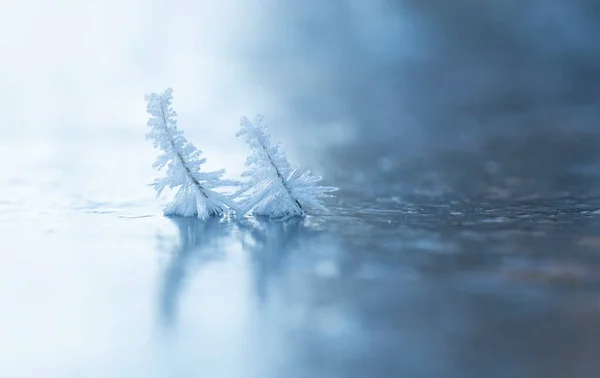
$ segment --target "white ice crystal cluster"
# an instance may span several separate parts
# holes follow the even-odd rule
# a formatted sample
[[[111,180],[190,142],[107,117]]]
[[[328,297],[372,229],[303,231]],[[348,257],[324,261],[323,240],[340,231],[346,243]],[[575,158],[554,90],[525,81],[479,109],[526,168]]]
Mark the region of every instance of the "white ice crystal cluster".
[[[146,138],[153,140],[155,146],[163,151],[153,166],[159,170],[167,166],[165,177],[158,179],[152,184],[159,196],[165,187],[176,188],[175,198],[165,210],[165,215],[196,216],[203,219],[213,216],[222,216],[234,213],[238,216],[250,214],[282,219],[306,215],[308,210],[328,211],[321,201],[326,197],[333,197],[328,193],[339,190],[335,187],[318,185],[322,178],[311,173],[290,165],[285,154],[281,149],[279,143],[272,141],[262,116],[258,115],[251,121],[245,117],[241,119],[238,137],[242,137],[252,151],[246,162],[247,170],[241,175],[248,180],[241,183],[238,191],[230,197],[212,190],[219,187],[236,185],[238,182],[221,179],[226,170],[210,172],[201,172],[201,165],[207,160],[201,156],[202,152],[185,139],[182,131],[177,128],[176,114],[171,107],[173,89],[169,88],[162,94],[153,93],[146,96],[147,111],[151,116],[147,124],[151,129]]]
[[[240,129],[236,136],[242,137],[250,147],[252,151],[246,162],[247,170],[241,175],[249,179],[242,184],[238,194],[243,194],[247,196],[240,204],[240,213],[248,213],[275,218],[283,218],[295,216],[305,216],[308,209],[314,209],[326,212],[327,210],[321,201],[322,197],[331,197],[328,193],[339,189],[335,187],[321,186],[317,184],[323,177],[313,175],[308,171],[303,172],[297,167],[292,167],[280,147],[279,143],[273,141],[263,120],[263,115],[257,115],[252,122],[244,116],[240,122]]]
[[[230,185],[232,183],[222,179],[225,170],[206,172],[201,171],[201,167],[207,160],[201,156],[202,152],[185,138],[182,131],[177,128],[176,113],[171,107],[173,90],[169,88],[162,94],[153,93],[146,96],[147,106],[147,111],[151,116],[148,121],[148,125],[152,130],[145,136],[153,141],[154,147],[163,150],[152,167],[159,170],[167,167],[165,176],[155,180],[152,185],[159,196],[165,187],[178,188],[174,199],[164,211],[165,215],[195,216],[205,219],[211,216],[220,216],[228,214],[231,210],[235,209],[235,205],[230,198],[223,194],[213,191],[214,188]]]

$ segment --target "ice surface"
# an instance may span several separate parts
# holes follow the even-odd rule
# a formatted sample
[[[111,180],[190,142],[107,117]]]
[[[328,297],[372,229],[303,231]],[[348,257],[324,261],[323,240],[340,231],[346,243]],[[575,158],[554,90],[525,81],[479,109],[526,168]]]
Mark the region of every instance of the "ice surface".
[[[598,377],[597,352],[600,348],[600,236],[599,199],[567,198],[514,203],[494,201],[452,202],[441,198],[416,203],[400,198],[372,196],[354,185],[329,202],[330,214],[278,222],[253,217],[239,222],[211,218],[207,223],[196,218],[163,217],[163,198],[155,201],[153,190],[145,185],[155,173],[148,164],[154,153],[138,134],[92,134],[74,144],[61,139],[10,141],[0,149],[0,161],[19,161],[18,168],[6,163],[0,182],[0,377],[91,378],[233,377],[253,378],[361,377],[529,377]]]

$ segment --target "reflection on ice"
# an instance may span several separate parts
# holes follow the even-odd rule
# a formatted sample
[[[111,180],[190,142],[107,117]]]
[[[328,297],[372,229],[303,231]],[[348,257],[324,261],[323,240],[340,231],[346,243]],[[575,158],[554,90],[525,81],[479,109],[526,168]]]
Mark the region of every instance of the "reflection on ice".
[[[202,267],[215,261],[222,261],[228,259],[225,244],[240,244],[244,255],[250,263],[247,269],[252,281],[253,293],[260,302],[267,300],[270,286],[275,285],[275,280],[284,274],[291,252],[301,246],[307,246],[320,232],[305,225],[305,219],[295,218],[282,222],[260,217],[232,222],[213,218],[205,221],[196,218],[172,217],[170,219],[178,228],[178,240],[177,247],[169,253],[169,262],[163,274],[160,298],[160,317],[165,326],[176,322],[178,302],[187,280],[192,278]],[[335,273],[337,268],[331,261],[320,261],[315,268],[317,274],[327,276]]]
[[[170,220],[177,226],[179,233],[179,243],[177,247],[171,254],[170,262],[164,273],[163,283],[160,296],[160,318],[165,326],[171,325],[176,322],[178,301],[182,290],[184,290],[187,278],[203,265],[225,257],[223,250],[219,247],[219,243],[231,233],[231,224],[212,217],[206,221],[193,217],[171,217]]]
[[[260,301],[264,301],[268,299],[269,288],[285,270],[288,262],[288,258],[293,249],[298,247],[300,241],[306,245],[319,232],[306,227],[304,218],[293,218],[283,222],[271,220],[263,217],[258,217],[251,220],[239,221],[238,226],[244,250],[249,253],[251,259],[255,294]]]
[[[584,289],[594,283],[596,269],[590,264],[552,266],[562,251],[576,244],[561,234],[528,232],[531,220],[523,221],[509,212],[499,215],[511,220],[513,227],[507,229],[506,223],[486,223],[489,213],[464,207],[461,211],[464,222],[457,225],[453,207],[420,207],[412,213],[367,209],[361,213],[331,216],[326,224],[311,218],[280,222],[259,218],[231,221],[184,219],[172,219],[178,230],[178,247],[171,250],[169,264],[161,274],[160,306],[161,326],[170,327],[170,339],[159,341],[166,371],[215,376],[277,377],[337,376],[341,371],[345,377],[386,376],[463,377],[484,375],[492,365],[498,377],[527,372],[532,376],[543,376],[547,366],[539,365],[518,347],[524,345],[552,361],[564,361],[566,345],[546,342],[529,324],[542,324],[554,334],[578,332],[578,327],[564,310],[572,303],[579,319],[595,324],[598,310],[583,297]],[[579,304],[560,293],[576,288],[565,286],[573,281],[581,292]],[[530,244],[544,251],[544,259],[516,251]],[[595,249],[594,238],[584,239],[586,248]],[[576,358],[584,366],[594,361],[584,356]],[[596,337],[585,336],[585,342],[596,346]],[[588,234],[594,229],[579,226],[578,231]],[[497,367],[495,361],[511,362]]]
[[[205,222],[194,218],[169,218],[177,228],[177,246],[168,249],[168,262],[161,272],[158,305],[159,328],[168,331],[168,337],[157,339],[160,353],[170,357],[161,358],[161,369],[168,371],[189,371],[216,376],[239,376],[241,370],[247,376],[265,377],[272,376],[273,361],[277,359],[281,363],[296,365],[298,360],[293,351],[304,349],[303,343],[308,339],[302,333],[320,333],[323,326],[327,331],[339,329],[344,323],[344,315],[334,306],[321,307],[312,296],[306,296],[305,279],[319,275],[319,270],[325,270],[313,257],[322,254],[317,242],[322,233],[303,219],[293,219],[283,222],[260,218],[243,219],[235,222],[212,219]],[[299,345],[293,348],[281,348],[287,337],[293,337]],[[192,352],[184,347],[191,344],[197,346]],[[287,296],[293,301],[281,300]],[[261,345],[260,350],[256,349],[257,343]]]

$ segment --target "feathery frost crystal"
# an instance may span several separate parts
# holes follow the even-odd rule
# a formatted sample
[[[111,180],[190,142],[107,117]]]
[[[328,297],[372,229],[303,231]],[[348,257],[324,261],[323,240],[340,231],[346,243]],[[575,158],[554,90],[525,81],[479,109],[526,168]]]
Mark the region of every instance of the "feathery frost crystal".
[[[253,122],[243,116],[240,123],[241,128],[237,134],[238,137],[242,137],[252,150],[252,154],[246,159],[247,170],[241,175],[250,179],[242,185],[237,195],[244,194],[247,198],[240,204],[238,213],[242,215],[251,211],[255,215],[261,215],[273,218],[286,218],[296,216],[305,216],[307,209],[315,209],[328,212],[321,200],[324,197],[332,197],[329,192],[338,191],[337,187],[321,186],[317,184],[323,177],[313,175],[308,171],[302,172],[296,167],[292,168],[285,154],[280,148],[279,143],[273,142],[267,131],[267,126],[263,124],[263,115],[257,115]]]
[[[201,166],[207,160],[201,156],[202,152],[198,149],[185,138],[182,131],[177,128],[176,113],[171,107],[172,99],[172,88],[168,88],[163,94],[154,93],[146,95],[147,111],[151,116],[148,121],[148,126],[152,129],[145,137],[152,140],[155,148],[160,148],[163,152],[157,159],[153,167],[159,170],[167,166],[165,177],[156,179],[152,185],[159,196],[165,187],[178,188],[175,198],[164,210],[165,215],[196,216],[203,219],[213,216],[220,216],[226,214],[236,207],[227,196],[213,191],[216,187],[233,185],[236,183],[221,178],[226,171],[201,172]]]

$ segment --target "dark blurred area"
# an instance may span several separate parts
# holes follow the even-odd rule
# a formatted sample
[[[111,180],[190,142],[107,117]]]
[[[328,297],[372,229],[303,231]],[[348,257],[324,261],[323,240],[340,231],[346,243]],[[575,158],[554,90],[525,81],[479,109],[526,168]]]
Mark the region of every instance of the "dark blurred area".
[[[597,124],[600,108],[600,3],[594,0],[458,1],[416,0],[333,1],[307,0],[265,5],[269,22],[256,42],[247,47],[248,61],[257,81],[269,91],[281,97],[287,112],[295,117],[292,123],[294,147],[304,152],[318,150],[312,163],[321,163],[329,180],[354,182],[378,195],[450,196],[476,198],[520,199],[594,195],[599,187],[600,129]],[[344,125],[337,144],[327,126],[340,122]]]

